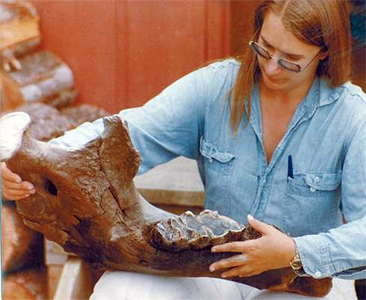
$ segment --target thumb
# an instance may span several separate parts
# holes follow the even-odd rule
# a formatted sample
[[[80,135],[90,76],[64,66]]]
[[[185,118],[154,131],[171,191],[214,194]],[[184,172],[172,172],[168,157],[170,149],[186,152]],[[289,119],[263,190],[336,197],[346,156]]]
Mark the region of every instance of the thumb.
[[[273,228],[272,226],[258,220],[253,217],[254,216],[248,215],[247,219],[249,224],[250,225],[256,230],[261,233],[264,234],[268,234]]]

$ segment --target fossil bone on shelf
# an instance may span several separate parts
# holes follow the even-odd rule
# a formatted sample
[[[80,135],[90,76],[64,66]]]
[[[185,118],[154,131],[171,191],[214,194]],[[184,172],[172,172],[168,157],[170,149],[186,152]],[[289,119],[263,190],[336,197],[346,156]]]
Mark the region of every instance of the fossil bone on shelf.
[[[7,159],[12,156],[6,163],[25,180],[35,183],[37,193],[17,203],[17,209],[24,219],[25,224],[61,245],[67,251],[74,252],[96,268],[125,270],[171,276],[197,276],[220,277],[220,272],[209,272],[208,268],[210,264],[224,257],[229,257],[232,253],[210,253],[211,246],[229,241],[253,239],[259,237],[258,233],[248,226],[242,225],[229,218],[207,210],[196,216],[188,212],[179,216],[171,214],[149,204],[136,190],[133,181],[139,167],[140,159],[130,140],[127,127],[117,115],[104,118],[104,132],[99,136],[76,148],[68,148],[35,140],[23,132],[29,122],[29,116],[24,113],[16,113],[11,116],[5,115],[0,121],[0,141],[14,138],[14,149],[4,149],[9,153],[0,153],[0,158]],[[229,279],[259,288],[291,292],[318,297],[327,294],[331,287],[331,279],[327,278],[318,280],[310,277],[297,277],[290,268],[283,268],[244,278],[234,277]],[[12,121],[25,126],[13,132],[13,136],[1,137],[6,133],[3,127],[12,128]],[[25,120],[20,123],[19,118]]]

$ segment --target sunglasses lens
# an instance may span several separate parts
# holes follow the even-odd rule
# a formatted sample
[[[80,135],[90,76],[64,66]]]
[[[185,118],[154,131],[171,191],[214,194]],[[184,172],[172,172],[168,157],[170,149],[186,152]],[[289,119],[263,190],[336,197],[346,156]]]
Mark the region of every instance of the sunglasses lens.
[[[251,41],[249,44],[254,53],[258,55],[263,58],[268,60],[272,58],[271,54],[265,49],[255,42]],[[295,73],[301,72],[301,66],[295,63],[293,63],[283,59],[278,59],[278,61],[277,61],[280,66],[286,70],[293,72],[297,72]]]
[[[297,73],[301,71],[301,69],[300,65],[290,62],[287,61],[282,59],[279,59],[278,64],[285,69],[293,72],[297,72]]]
[[[271,57],[271,56],[267,51],[257,44],[253,42],[254,43],[250,43],[252,44],[250,45],[253,51],[260,56],[266,59],[270,59]]]

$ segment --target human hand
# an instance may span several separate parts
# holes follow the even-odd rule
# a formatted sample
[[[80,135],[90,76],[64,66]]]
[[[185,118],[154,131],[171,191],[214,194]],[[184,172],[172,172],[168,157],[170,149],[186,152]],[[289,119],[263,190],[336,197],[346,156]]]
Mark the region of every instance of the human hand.
[[[0,172],[2,180],[2,185],[3,195],[6,199],[11,200],[20,200],[25,198],[36,192],[34,186],[30,183],[22,180],[18,174],[14,173],[7,167],[5,163],[0,163]]]
[[[256,275],[268,270],[289,267],[289,263],[295,255],[296,244],[292,238],[272,226],[255,219],[252,216],[248,215],[248,222],[252,227],[262,234],[260,238],[252,240],[232,242],[212,247],[211,252],[233,252],[238,254],[216,262],[210,265],[210,272],[227,269],[229,269],[221,274],[221,277],[235,277],[233,276],[246,277]]]

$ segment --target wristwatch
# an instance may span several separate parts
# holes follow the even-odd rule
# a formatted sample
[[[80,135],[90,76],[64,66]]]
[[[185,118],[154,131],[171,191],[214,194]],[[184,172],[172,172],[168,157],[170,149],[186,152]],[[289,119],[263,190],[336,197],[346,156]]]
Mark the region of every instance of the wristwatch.
[[[290,260],[290,265],[295,274],[301,277],[305,277],[310,275],[306,274],[303,268],[303,267],[300,256],[296,247],[295,251],[295,255],[291,261]]]

